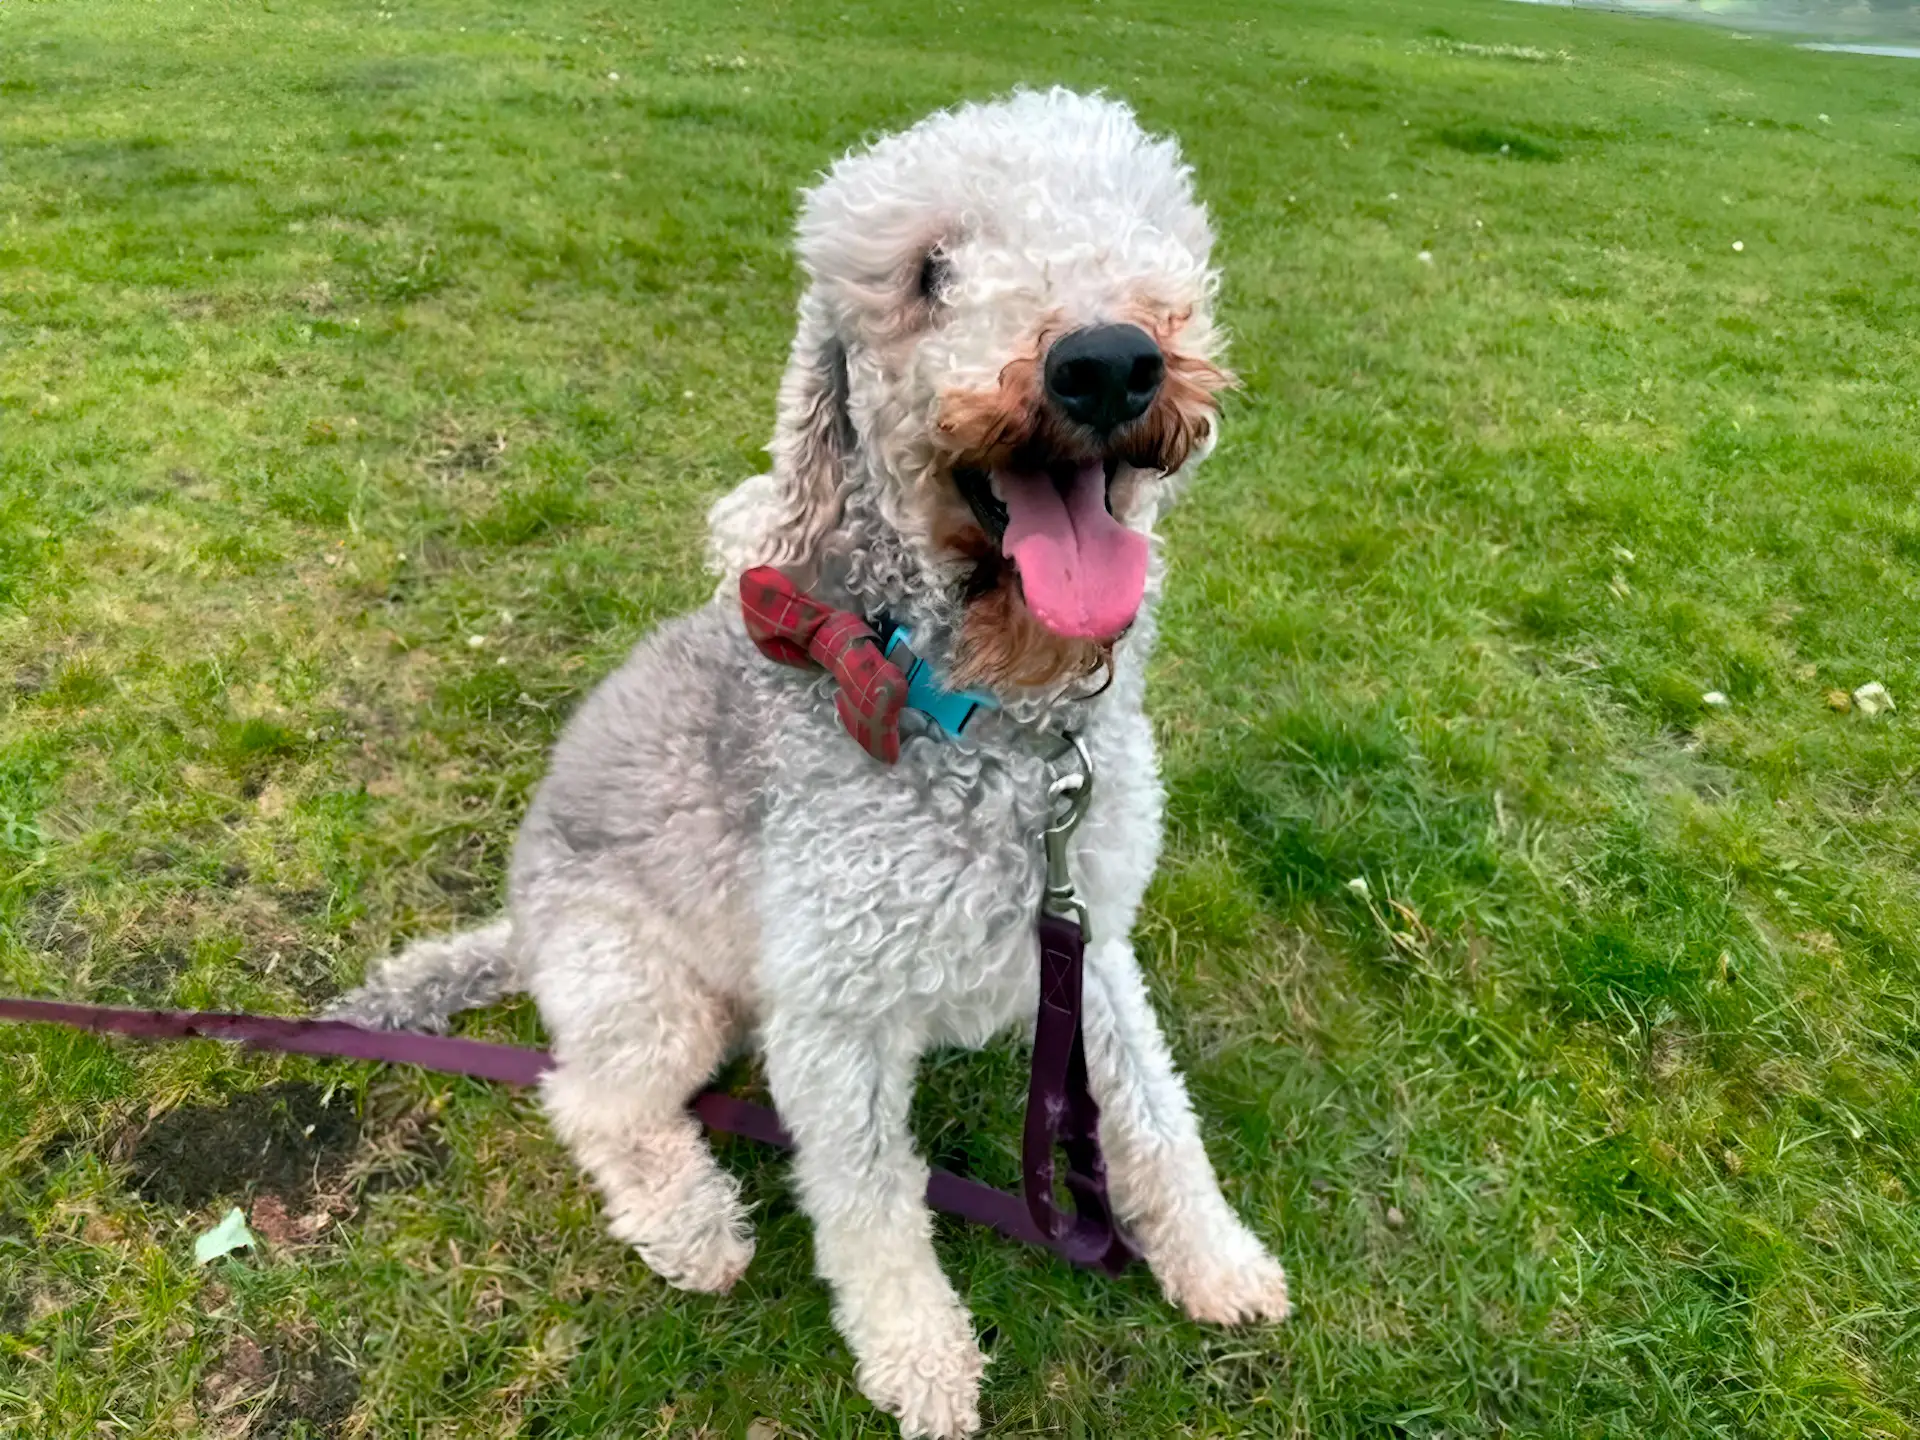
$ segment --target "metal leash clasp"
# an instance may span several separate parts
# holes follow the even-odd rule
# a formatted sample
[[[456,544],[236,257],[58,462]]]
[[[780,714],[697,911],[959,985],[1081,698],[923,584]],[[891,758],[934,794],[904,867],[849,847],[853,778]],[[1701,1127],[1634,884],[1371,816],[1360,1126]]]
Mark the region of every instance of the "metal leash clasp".
[[[1079,770],[1059,776],[1048,786],[1053,815],[1043,832],[1046,874],[1042,912],[1076,921],[1084,937],[1091,939],[1087,911],[1074,886],[1068,861],[1068,846],[1090,803],[1093,789],[1094,770],[1090,755],[1078,737],[1069,733],[1065,737],[1079,763]]]

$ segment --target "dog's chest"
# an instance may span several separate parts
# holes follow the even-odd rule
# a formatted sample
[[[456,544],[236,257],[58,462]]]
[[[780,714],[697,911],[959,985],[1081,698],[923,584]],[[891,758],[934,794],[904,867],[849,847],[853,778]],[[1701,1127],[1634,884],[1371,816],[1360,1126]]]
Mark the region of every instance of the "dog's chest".
[[[931,1040],[976,1047],[1006,1028],[1031,1023],[1037,1001],[1038,965],[1037,927],[1044,885],[1044,868],[1038,836],[1044,817],[1036,813],[1015,829],[984,837],[973,861],[958,872],[951,901],[939,907],[927,927],[925,948],[912,964],[913,988],[924,996],[924,1018]]]
[[[937,1043],[979,1045],[999,1031],[1032,1023],[1038,992],[1038,924],[1045,879],[1043,832],[1056,809],[1049,792],[1063,765],[988,730],[981,744],[910,740],[895,766],[879,766],[849,744],[829,712],[806,717],[823,736],[820,745],[782,745],[764,782],[760,917],[764,932],[763,980],[788,1000],[842,1014],[892,1017]],[[1115,937],[1129,930],[1157,848],[1158,790],[1144,717],[1120,716],[1085,732],[1098,774],[1092,804],[1071,845],[1073,876],[1102,934]]]
[[[899,877],[907,932],[919,932],[917,949],[900,957],[932,1039],[976,1046],[1007,1026],[1031,1020],[1037,996],[1037,922],[1045,880],[1041,834],[1050,814],[1045,792],[1049,773],[1037,763],[958,765],[944,775],[936,758],[926,790],[930,846],[914,858],[927,860],[924,872],[910,860]]]
[[[941,1040],[975,1044],[1030,1011],[1036,994],[1036,928],[1043,883],[1041,832],[1049,811],[1047,766],[1036,759],[995,757],[943,743],[919,742],[908,745],[896,767],[851,764],[799,775],[790,770],[776,778],[763,839],[766,901],[761,915],[778,989],[808,991],[831,1010],[901,1017]]]

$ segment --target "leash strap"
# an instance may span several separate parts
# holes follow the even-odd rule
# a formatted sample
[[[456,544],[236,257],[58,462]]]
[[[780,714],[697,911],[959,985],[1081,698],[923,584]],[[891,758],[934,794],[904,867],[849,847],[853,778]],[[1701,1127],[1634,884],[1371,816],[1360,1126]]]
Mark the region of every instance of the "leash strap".
[[[209,1012],[149,1010],[0,997],[0,1020],[60,1024],[71,1028],[152,1040],[203,1038],[240,1043],[256,1049],[413,1065],[431,1070],[517,1085],[533,1085],[552,1063],[546,1052],[484,1041],[414,1032],[373,1030],[345,1021]]]
[[[1076,1264],[1118,1275],[1139,1255],[1114,1222],[1098,1135],[1099,1110],[1089,1088],[1082,1027],[1084,933],[1076,919],[1049,913],[1040,917],[1040,994],[1023,1139],[1024,1189],[1028,1215],[1056,1251]],[[1065,1158],[1064,1186],[1072,1200],[1073,1214],[1063,1213],[1055,1196],[1055,1149]]]
[[[151,1010],[0,997],[0,1020],[61,1025],[79,1030],[151,1040],[216,1039],[257,1049],[410,1065],[433,1071],[523,1086],[535,1084],[554,1062],[546,1051],[492,1042],[414,1032],[374,1030],[344,1021],[288,1018],[229,1013]],[[935,1168],[930,1174],[925,1198],[933,1208],[992,1229],[1010,1239],[1051,1249],[1075,1264],[1097,1263],[1112,1271],[1104,1258],[1091,1262],[1054,1238],[1055,1232],[1036,1223],[1032,1204],[978,1182]],[[773,1110],[709,1089],[696,1096],[689,1107],[708,1129],[789,1150],[794,1144]]]

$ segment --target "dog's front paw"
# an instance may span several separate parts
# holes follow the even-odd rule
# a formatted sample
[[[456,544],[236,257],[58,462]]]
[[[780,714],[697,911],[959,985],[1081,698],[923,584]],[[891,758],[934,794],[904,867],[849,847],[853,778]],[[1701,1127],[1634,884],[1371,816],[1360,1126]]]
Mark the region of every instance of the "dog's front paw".
[[[756,1245],[735,1181],[717,1171],[695,1176],[663,1207],[654,1195],[609,1205],[608,1233],[634,1246],[645,1263],[668,1283],[682,1290],[717,1294],[727,1292],[750,1265]]]
[[[1292,1313],[1288,1282],[1284,1268],[1237,1219],[1225,1233],[1195,1238],[1192,1243],[1173,1245],[1148,1258],[1167,1298],[1196,1320],[1223,1325],[1284,1321]]]
[[[857,1347],[856,1380],[861,1390],[876,1406],[898,1417],[902,1436],[954,1440],[975,1434],[980,1427],[978,1395],[986,1360],[975,1341],[966,1311],[953,1299],[921,1306],[912,1305],[903,1295],[894,1316]]]
[[[717,1294],[726,1293],[747,1269],[756,1247],[751,1232],[724,1216],[704,1217],[704,1222],[663,1234],[659,1226],[639,1227],[618,1215],[610,1220],[608,1233],[633,1245],[647,1266],[673,1287],[688,1291]]]

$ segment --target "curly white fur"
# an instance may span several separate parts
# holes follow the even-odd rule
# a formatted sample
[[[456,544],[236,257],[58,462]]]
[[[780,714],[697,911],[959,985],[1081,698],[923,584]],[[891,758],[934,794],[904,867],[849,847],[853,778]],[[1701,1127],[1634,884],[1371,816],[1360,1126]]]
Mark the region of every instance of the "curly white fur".
[[[714,603],[655,632],[588,700],[561,738],[518,840],[510,877],[510,938],[493,926],[465,942],[417,947],[339,1009],[393,1023],[435,1019],[518,978],[536,998],[559,1061],[543,1092],[554,1126],[604,1193],[611,1228],[673,1285],[720,1292],[747,1267],[754,1242],[734,1180],[716,1165],[685,1105],[735,1046],[758,1043],[778,1108],[795,1137],[798,1188],[862,1389],[912,1436],[973,1433],[983,1364],[966,1311],[937,1263],[907,1116],[918,1057],[934,1044],[975,1045],[1032,1021],[1046,785],[1059,731],[1071,725],[1091,749],[1100,779],[1072,859],[1097,942],[1088,955],[1084,1028],[1114,1200],[1169,1297],[1207,1321],[1279,1320],[1289,1310],[1284,1272],[1223,1200],[1127,939],[1159,851],[1162,795],[1142,699],[1159,560],[1141,617],[1114,651],[1112,684],[1089,699],[1070,681],[1012,691],[959,742],[917,734],[890,768],[870,759],[838,725],[824,679],[765,659],[745,636],[731,582],[748,565],[783,564],[842,605],[909,619],[923,654],[952,661],[967,602],[967,562],[942,544],[934,517],[952,495],[933,432],[949,396],[991,388],[1038,337],[1135,314],[1160,315],[1194,355],[1212,354],[1210,228],[1173,143],[1146,137],[1122,104],[1053,90],[943,113],[841,161],[806,199],[798,239],[809,282],[780,402],[771,474],[747,481],[712,509],[710,554],[723,582]],[[1148,534],[1172,477],[1132,473],[1124,522]],[[914,287],[929,252],[941,262],[937,295]]]

